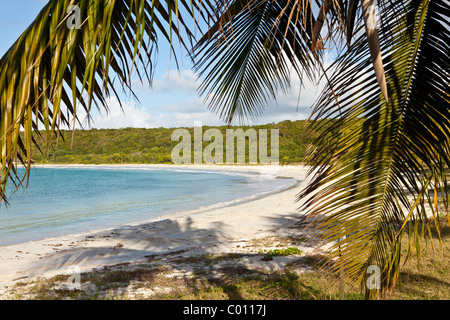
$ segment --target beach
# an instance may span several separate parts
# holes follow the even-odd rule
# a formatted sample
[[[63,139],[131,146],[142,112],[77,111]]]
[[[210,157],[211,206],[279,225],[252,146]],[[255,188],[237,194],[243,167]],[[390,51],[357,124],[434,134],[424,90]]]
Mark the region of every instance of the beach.
[[[47,278],[55,275],[73,272],[87,272],[113,266],[149,261],[149,257],[153,257],[169,255],[198,256],[209,254],[248,252],[248,243],[257,239],[262,239],[274,236],[281,237],[298,236],[298,229],[292,228],[301,218],[300,203],[296,201],[298,193],[306,186],[307,166],[235,166],[189,165],[190,169],[198,169],[259,172],[263,174],[274,174],[280,178],[294,177],[298,184],[285,190],[243,203],[204,210],[195,210],[180,212],[135,224],[131,224],[112,229],[99,230],[92,232],[69,235],[14,245],[0,247],[0,295],[7,295],[9,287],[21,281],[31,281],[38,278]],[[303,253],[314,249],[306,246],[301,248]],[[163,165],[153,165],[157,167],[166,167]]]

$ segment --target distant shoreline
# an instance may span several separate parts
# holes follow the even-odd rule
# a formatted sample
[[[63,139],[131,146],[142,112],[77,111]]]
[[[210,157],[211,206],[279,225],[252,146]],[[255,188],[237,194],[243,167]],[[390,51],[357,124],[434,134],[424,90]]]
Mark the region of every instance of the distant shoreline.
[[[262,167],[278,166],[283,167],[294,167],[292,166],[299,167],[297,166],[308,167],[302,163],[290,164],[281,164],[277,165],[265,164],[237,164],[239,163],[233,164],[175,164],[171,163],[163,164],[152,164],[134,163],[112,164],[108,163],[100,164],[78,164],[50,163],[46,164],[39,163],[35,164],[31,164],[32,167],[71,167],[69,166],[78,167],[90,167],[88,166],[97,167],[105,166],[118,167],[184,167],[191,168],[195,167],[202,168],[207,167],[212,169],[227,168],[249,168],[258,169]]]

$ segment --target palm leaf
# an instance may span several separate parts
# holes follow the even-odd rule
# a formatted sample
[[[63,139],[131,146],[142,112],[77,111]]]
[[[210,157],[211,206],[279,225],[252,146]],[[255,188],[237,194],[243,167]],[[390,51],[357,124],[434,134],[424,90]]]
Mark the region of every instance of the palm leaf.
[[[348,6],[348,10],[346,18],[346,23],[347,31],[346,29],[347,39],[347,45],[350,46],[351,40],[353,36],[354,24],[356,18],[357,6],[358,0],[350,0]]]
[[[385,76],[383,63],[381,57],[381,52],[380,48],[376,17],[374,1],[372,0],[363,0],[362,5],[365,23],[367,38],[368,38],[369,46],[375,73],[378,83],[384,96],[387,101],[388,99],[388,94],[386,81]]]
[[[291,66],[302,77],[303,73],[312,78],[312,57],[308,54],[311,35],[311,28],[307,28],[312,24],[311,7],[309,1],[283,1],[259,0],[257,1],[230,1],[227,5],[217,9],[218,17],[208,32],[198,42],[194,50],[195,59],[200,57],[195,67],[203,81],[200,87],[200,94],[205,95],[205,100],[209,102],[211,109],[216,112],[220,111],[220,116],[229,123],[234,119],[255,118],[260,115],[270,99],[275,99],[278,91],[285,92],[289,86]]]
[[[328,88],[317,101],[317,115],[331,118],[326,122],[340,134],[330,135],[328,130],[317,139],[317,148],[309,158],[314,174],[311,184],[300,196],[311,222],[315,224],[314,235],[331,244],[330,258],[336,271],[345,271],[347,277],[363,287],[369,297],[377,296],[377,290],[369,290],[366,285],[368,267],[372,265],[380,267],[382,274],[382,294],[394,287],[399,275],[401,256],[401,235],[407,231],[411,238],[410,246],[418,248],[418,224],[422,223],[429,231],[430,216],[437,216],[435,192],[430,195],[429,190],[442,190],[441,199],[447,207],[447,176],[450,163],[449,151],[450,105],[446,97],[449,93],[450,39],[449,25],[450,7],[448,1],[407,0],[394,5],[389,1],[379,1],[380,17],[384,23],[380,31],[380,49],[383,54],[388,89],[390,93],[389,103],[385,100],[377,80],[368,71],[372,62],[370,46],[363,35],[356,39],[347,52],[336,61],[330,83],[339,98],[339,106]],[[337,108],[343,113],[337,117]],[[410,221],[408,229],[403,227]]]
[[[10,179],[18,186],[23,180],[16,175],[15,161],[19,160],[26,168],[26,176],[28,176],[32,160],[31,145],[42,128],[47,132],[48,143],[54,136],[59,134],[59,128],[64,125],[69,127],[77,121],[81,123],[77,116],[80,107],[89,115],[93,104],[100,109],[109,110],[105,98],[112,94],[118,96],[114,82],[117,78],[123,90],[131,90],[131,82],[132,74],[136,74],[141,79],[146,78],[151,82],[154,56],[157,50],[158,37],[168,41],[173,51],[173,38],[176,37],[183,48],[190,50],[185,40],[192,37],[190,30],[193,26],[187,24],[185,17],[195,18],[193,9],[200,10],[196,3],[184,0],[151,1],[139,0],[51,0],[41,11],[35,20],[0,60],[0,102],[1,186],[0,190],[1,198],[5,199],[6,182]],[[78,6],[83,24],[79,29],[68,27],[67,21],[72,15],[68,8],[74,5]],[[208,0],[202,2],[204,8],[212,7]],[[208,11],[203,9],[203,17],[209,17]]]

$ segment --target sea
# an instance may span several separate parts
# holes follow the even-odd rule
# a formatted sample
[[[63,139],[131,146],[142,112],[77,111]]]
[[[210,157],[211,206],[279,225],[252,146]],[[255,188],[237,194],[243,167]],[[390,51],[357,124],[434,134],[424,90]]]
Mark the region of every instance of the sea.
[[[287,178],[281,179],[267,172],[250,172],[178,168],[103,166],[58,166],[56,167],[34,167],[31,172],[28,187],[14,188],[12,184],[8,185],[7,195],[8,204],[0,203],[0,246],[17,244],[49,238],[112,228],[135,223],[149,221],[187,211],[199,211],[237,204],[255,199],[289,188],[295,184],[297,180]]]

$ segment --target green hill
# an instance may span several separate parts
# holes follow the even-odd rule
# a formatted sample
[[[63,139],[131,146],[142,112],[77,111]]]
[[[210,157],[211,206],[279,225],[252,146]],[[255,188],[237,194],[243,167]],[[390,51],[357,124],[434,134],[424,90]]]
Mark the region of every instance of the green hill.
[[[156,128],[152,129],[130,128],[123,129],[99,129],[67,131],[62,131],[62,136],[47,143],[43,137],[37,138],[37,143],[42,152],[35,146],[32,149],[32,158],[35,163],[80,164],[98,164],[143,163],[157,164],[172,163],[171,154],[173,148],[180,142],[171,140],[171,135],[176,128]],[[306,135],[306,120],[298,121],[291,121],[287,120],[276,124],[272,124],[243,127],[214,127],[220,130],[225,138],[226,129],[236,129],[241,128],[245,131],[253,127],[258,133],[260,129],[267,129],[269,134],[271,129],[279,129],[279,156],[280,162],[285,164],[303,162],[305,155],[305,150],[311,142],[312,137]],[[190,132],[193,141],[194,128],[184,128]],[[203,132],[213,127],[203,126]],[[226,154],[225,139],[224,137],[224,154]],[[211,143],[204,142],[203,147]],[[270,148],[270,134],[268,143]],[[248,152],[248,138],[247,140],[247,154]],[[248,153],[245,158],[248,162]]]

